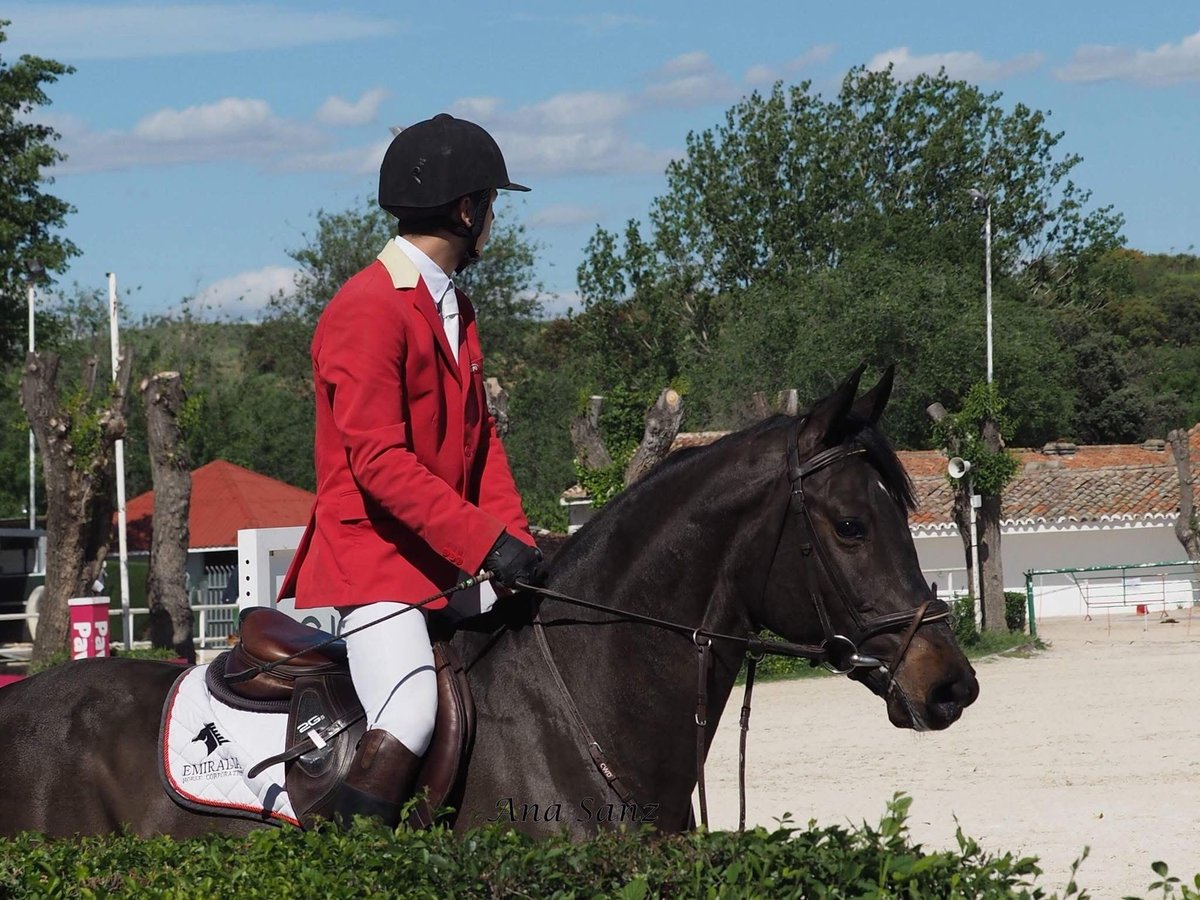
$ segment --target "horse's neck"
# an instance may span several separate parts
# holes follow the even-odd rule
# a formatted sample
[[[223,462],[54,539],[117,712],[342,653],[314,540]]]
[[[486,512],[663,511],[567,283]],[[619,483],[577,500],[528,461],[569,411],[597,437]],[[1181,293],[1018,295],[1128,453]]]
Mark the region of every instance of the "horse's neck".
[[[644,791],[669,790],[688,795],[694,776],[698,652],[691,629],[745,636],[753,627],[745,601],[763,588],[782,522],[782,474],[742,464],[698,484],[680,472],[682,483],[656,485],[660,497],[640,497],[593,533],[579,536],[582,543],[553,571],[549,586],[560,592],[685,626],[675,630],[643,623],[615,623],[616,617],[573,608],[551,600],[544,602],[541,611],[554,660],[600,745],[612,747],[613,765],[637,770],[619,773]],[[710,686],[709,738],[715,728],[740,666],[742,647],[729,641],[716,641],[712,647],[713,671]],[[587,621],[594,624],[554,624],[565,620]]]

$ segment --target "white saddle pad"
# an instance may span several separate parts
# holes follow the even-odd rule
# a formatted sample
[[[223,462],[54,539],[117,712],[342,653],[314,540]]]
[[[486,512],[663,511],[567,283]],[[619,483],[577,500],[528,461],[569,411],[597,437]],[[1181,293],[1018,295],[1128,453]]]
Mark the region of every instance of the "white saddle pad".
[[[164,783],[169,793],[184,806],[207,812],[299,824],[284,787],[284,763],[272,765],[250,780],[245,773],[258,762],[284,750],[288,718],[286,713],[257,713],[234,709],[212,697],[205,683],[206,664],[187,669],[172,688],[163,713],[160,741]]]

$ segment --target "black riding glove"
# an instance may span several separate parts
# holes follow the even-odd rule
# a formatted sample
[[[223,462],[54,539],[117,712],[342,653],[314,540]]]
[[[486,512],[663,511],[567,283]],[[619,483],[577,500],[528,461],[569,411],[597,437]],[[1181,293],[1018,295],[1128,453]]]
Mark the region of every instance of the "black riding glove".
[[[537,584],[539,577],[539,565],[542,560],[542,552],[535,547],[531,547],[505,531],[501,533],[485,558],[482,567],[493,574],[493,580],[511,589],[517,581],[529,584]]]

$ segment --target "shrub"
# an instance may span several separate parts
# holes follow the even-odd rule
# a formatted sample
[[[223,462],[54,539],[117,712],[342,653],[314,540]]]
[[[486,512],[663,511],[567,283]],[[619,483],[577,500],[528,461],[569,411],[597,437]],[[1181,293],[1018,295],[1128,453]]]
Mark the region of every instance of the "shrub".
[[[0,842],[0,895],[11,898],[122,896],[173,898],[210,896],[359,898],[364,896],[447,897],[524,896],[547,897],[764,897],[768,896],[873,897],[1045,897],[1045,892],[1033,884],[1040,871],[1034,858],[985,853],[976,842],[959,834],[957,849],[931,852],[910,840],[906,821],[911,799],[897,794],[877,826],[794,828],[786,821],[771,832],[761,827],[743,833],[698,831],[666,837],[647,829],[607,833],[583,842],[561,835],[540,842],[494,825],[457,836],[445,829],[395,832],[361,823],[347,834],[328,828],[309,831],[265,829],[245,837],[211,836],[178,842],[165,838],[139,839],[128,835],[55,841],[31,834]]]
[[[1024,632],[1026,624],[1027,605],[1027,596],[1023,592],[1005,592],[1005,619],[1007,628],[1011,632]]]

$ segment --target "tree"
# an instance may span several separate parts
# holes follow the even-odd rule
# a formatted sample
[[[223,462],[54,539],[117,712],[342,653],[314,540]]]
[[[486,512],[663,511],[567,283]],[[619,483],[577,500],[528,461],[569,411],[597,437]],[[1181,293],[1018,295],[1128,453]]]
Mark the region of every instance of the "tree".
[[[154,501],[151,550],[147,586],[151,641],[154,647],[170,648],[190,663],[194,663],[193,620],[186,587],[186,569],[189,540],[189,512],[191,492],[191,476],[181,420],[185,419],[186,397],[179,372],[162,372],[144,380],[141,385],[146,411],[148,440],[153,473]]]
[[[978,511],[979,576],[980,597],[974,597],[981,611],[984,630],[1003,631],[1007,630],[1001,548],[1002,497],[1004,488],[1016,475],[1019,464],[1017,458],[1003,446],[1000,434],[1013,431],[1004,414],[1005,405],[994,383],[978,383],[972,387],[959,412],[947,415],[939,403],[928,411],[935,422],[934,430],[938,441],[950,455],[960,456],[972,464],[968,480],[952,479],[954,491],[954,517],[964,544],[969,579],[973,567],[967,527],[971,491],[978,492],[982,501]]]
[[[59,385],[60,357],[52,352],[28,353],[22,388],[22,401],[41,454],[47,499],[47,553],[45,594],[39,607],[39,620],[32,660],[44,661],[67,646],[69,598],[90,595],[101,576],[111,537],[114,505],[113,476],[113,450],[116,440],[124,434],[126,395],[130,369],[128,357],[119,360],[118,376],[111,385],[101,376],[97,390],[97,358],[92,356],[78,382]]]
[[[1058,310],[1089,301],[1110,283],[1105,254],[1120,243],[1121,218],[1108,208],[1088,212],[1091,197],[1068,177],[1081,158],[1057,150],[1062,135],[1046,128],[1046,116],[1019,103],[1005,111],[999,97],[941,74],[899,82],[890,71],[848,73],[836,98],[824,100],[807,83],[745,98],[728,111],[723,125],[688,137],[686,154],[667,169],[668,189],[650,207],[648,235],[633,221],[620,236],[598,229],[579,273],[586,316],[597,313],[596,341],[608,371],[627,371],[652,361],[655,374],[679,372],[694,387],[690,428],[734,424],[733,396],[748,397],[747,371],[768,372],[773,383],[758,383],[753,391],[796,386],[810,396],[827,387],[850,347],[850,357],[879,365],[902,361],[896,406],[888,414],[889,431],[901,420],[902,443],[925,444],[921,410],[934,395],[961,401],[983,365],[983,243],[969,190],[977,187],[992,198],[996,305],[1007,306],[996,370],[1023,395],[1012,402],[1046,414],[1029,427],[1044,427],[1063,410],[1043,365],[1067,369],[1053,323]],[[640,342],[648,352],[622,369],[620,354]],[[722,386],[715,395],[700,384]]]
[[[49,126],[31,121],[35,111],[51,102],[43,87],[74,71],[70,66],[25,54],[13,65],[0,58],[0,239],[0,357],[11,359],[22,343],[29,280],[44,282],[45,273],[61,272],[78,250],[71,241],[53,232],[63,226],[67,215],[74,210],[68,203],[44,191],[53,180],[44,171],[66,158],[52,143],[60,136]],[[11,22],[0,18],[0,46],[7,40],[5,29]]]

